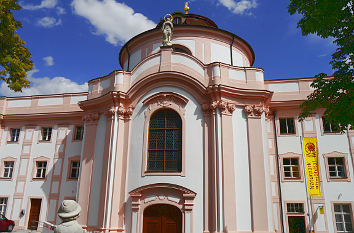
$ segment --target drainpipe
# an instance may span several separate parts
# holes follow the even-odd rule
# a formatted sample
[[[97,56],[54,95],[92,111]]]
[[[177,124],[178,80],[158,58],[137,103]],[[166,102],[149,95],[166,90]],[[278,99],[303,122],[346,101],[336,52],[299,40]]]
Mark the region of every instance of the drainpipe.
[[[115,112],[113,122],[113,134],[111,146],[111,154],[109,171],[109,175],[108,194],[107,202],[106,215],[106,221],[105,225],[106,231],[107,233],[107,228],[108,230],[110,226],[110,222],[112,205],[111,203],[112,201],[113,192],[112,194],[113,186],[113,181],[115,173],[115,165],[117,136],[118,126],[118,112],[117,114],[118,107],[115,107]]]
[[[280,178],[281,180],[281,171],[280,164],[279,160],[280,160],[279,156],[278,147],[278,142],[277,138],[278,138],[277,134],[276,115],[276,111],[273,111],[274,132],[275,139],[275,144],[276,162],[278,179],[277,180],[279,192],[280,205],[281,219],[281,229],[282,233],[286,232],[285,231],[284,228],[284,211],[282,194],[281,187]]]
[[[221,114],[219,108],[216,108],[216,134],[217,144],[216,142],[217,150],[217,186],[218,190],[217,194],[218,202],[217,208],[218,206],[218,232],[223,232],[223,197],[223,189],[222,191],[223,185],[223,180],[222,173],[223,169],[222,162],[221,138]]]
[[[230,45],[230,59],[231,61],[230,62],[233,67],[233,59],[232,52],[232,48],[234,41],[235,37],[233,34],[232,43]]]
[[[351,141],[350,143],[351,138],[350,140],[349,130],[347,128],[346,132],[348,140],[349,152],[350,157],[351,157],[353,169],[354,169],[354,164],[353,155],[351,149]]]

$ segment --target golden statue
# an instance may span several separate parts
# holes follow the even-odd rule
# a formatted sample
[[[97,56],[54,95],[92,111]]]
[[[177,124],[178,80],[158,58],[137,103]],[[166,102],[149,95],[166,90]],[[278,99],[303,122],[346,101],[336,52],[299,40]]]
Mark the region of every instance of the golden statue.
[[[188,2],[185,2],[185,7],[184,8],[185,14],[188,14],[188,12],[190,8],[188,6]]]

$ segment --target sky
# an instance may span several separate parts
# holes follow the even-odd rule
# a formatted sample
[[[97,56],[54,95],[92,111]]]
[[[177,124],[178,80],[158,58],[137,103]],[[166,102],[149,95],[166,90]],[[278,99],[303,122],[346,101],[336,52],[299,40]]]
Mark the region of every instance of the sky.
[[[24,25],[17,31],[22,39],[26,41],[26,46],[31,53],[34,64],[34,69],[28,72],[28,77],[31,82],[31,87],[24,89],[19,94],[8,89],[5,83],[0,83],[0,96],[22,96],[46,94],[81,92],[87,91],[87,82],[92,79],[104,76],[115,70],[121,69],[118,60],[119,50],[129,39],[138,34],[154,27],[164,15],[178,11],[183,12],[185,0],[164,1],[159,0],[17,0],[23,9],[14,12],[14,17]],[[332,71],[330,65],[331,55],[336,48],[331,39],[323,39],[315,35],[303,36],[297,25],[300,15],[289,15],[287,7],[291,0],[189,0],[190,13],[206,16],[215,22],[219,28],[232,32],[247,41],[252,47],[255,53],[255,62],[253,66],[263,68],[266,80],[277,79],[286,79],[310,77],[322,72],[331,75]]]

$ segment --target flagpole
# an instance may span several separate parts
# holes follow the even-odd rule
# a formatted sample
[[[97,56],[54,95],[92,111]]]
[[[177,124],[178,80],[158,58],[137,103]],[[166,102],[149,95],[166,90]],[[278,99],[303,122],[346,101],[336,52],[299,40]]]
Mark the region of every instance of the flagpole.
[[[299,127],[301,130],[300,142],[302,154],[302,155],[303,173],[305,182],[306,190],[307,207],[309,222],[309,233],[313,232],[311,230],[314,224],[312,220],[312,208],[311,210],[312,204],[311,199],[309,195],[307,178],[306,167],[304,151],[303,142],[303,131],[302,126],[303,125],[299,124]]]

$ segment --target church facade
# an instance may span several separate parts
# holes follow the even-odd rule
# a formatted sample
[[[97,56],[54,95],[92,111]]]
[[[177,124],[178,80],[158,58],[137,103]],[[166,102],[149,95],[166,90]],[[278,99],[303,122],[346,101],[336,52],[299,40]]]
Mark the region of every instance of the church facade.
[[[336,126],[326,122],[321,109],[311,117],[299,122],[300,104],[312,91],[310,78],[275,80],[264,80],[264,69],[252,66],[255,58],[254,51],[246,41],[232,33],[219,29],[213,21],[201,15],[174,13],[171,45],[163,46],[161,31],[163,21],[155,28],[135,36],[121,48],[119,61],[123,69],[89,81],[88,93],[78,93],[17,97],[0,97],[0,213],[15,221],[17,229],[38,228],[38,222],[47,221],[54,224],[61,222],[55,214],[63,199],[77,200],[82,209],[78,222],[89,232],[163,233],[256,232],[262,233],[279,232],[353,232],[354,185],[353,174],[354,131],[339,133]],[[310,196],[308,190],[309,183],[302,142],[304,137],[317,138],[318,170],[320,195]]]

